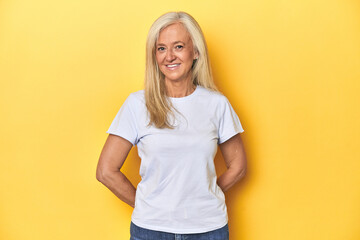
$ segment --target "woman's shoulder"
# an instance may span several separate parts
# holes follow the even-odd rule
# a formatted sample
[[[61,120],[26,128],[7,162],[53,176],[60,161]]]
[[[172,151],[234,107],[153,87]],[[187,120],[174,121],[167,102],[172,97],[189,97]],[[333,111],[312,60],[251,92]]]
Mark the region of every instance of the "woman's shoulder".
[[[124,105],[126,105],[135,110],[137,110],[145,103],[144,96],[144,90],[138,90],[140,91],[133,92],[128,95],[124,103]]]
[[[130,93],[129,97],[131,97],[137,99],[143,99],[144,97],[144,90],[142,90],[144,89],[140,90]]]
[[[144,102],[144,90],[140,90],[130,93],[127,99],[128,101],[133,102]]]
[[[224,94],[219,91],[206,88],[202,86],[198,86],[199,90],[199,96],[204,97],[206,97],[212,100],[222,102],[222,101],[226,101],[227,99],[224,95]]]

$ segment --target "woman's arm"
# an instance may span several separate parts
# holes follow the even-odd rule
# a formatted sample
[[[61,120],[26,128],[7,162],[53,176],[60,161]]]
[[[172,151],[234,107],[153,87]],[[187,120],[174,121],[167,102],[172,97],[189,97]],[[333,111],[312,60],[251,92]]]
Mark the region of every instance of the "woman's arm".
[[[135,206],[135,197],[136,189],[126,177],[120,170],[132,146],[130,142],[121,137],[115,135],[109,134],[101,153],[97,167],[96,176],[97,180],[104,184],[107,188],[111,190],[117,197],[126,203],[133,207]]]
[[[244,147],[241,139],[240,134],[237,134],[231,138],[220,145],[220,149],[221,151],[227,167],[227,170],[217,179],[217,183],[224,193],[238,181],[244,177],[246,173],[247,163]]]

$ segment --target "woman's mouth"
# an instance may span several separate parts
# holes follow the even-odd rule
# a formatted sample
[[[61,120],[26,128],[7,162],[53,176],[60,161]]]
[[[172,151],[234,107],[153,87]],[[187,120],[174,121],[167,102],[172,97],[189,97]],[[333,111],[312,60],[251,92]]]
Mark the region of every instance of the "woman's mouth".
[[[168,68],[166,69],[172,70],[177,69],[180,65],[180,63],[176,63],[178,64],[170,64],[164,65]]]

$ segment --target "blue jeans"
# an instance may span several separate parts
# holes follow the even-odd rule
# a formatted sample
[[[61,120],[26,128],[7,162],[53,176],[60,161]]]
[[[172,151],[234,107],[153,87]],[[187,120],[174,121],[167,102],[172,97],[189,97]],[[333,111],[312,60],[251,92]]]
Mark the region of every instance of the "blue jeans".
[[[229,233],[228,224],[221,228],[211,231],[203,233],[189,234],[177,234],[165,232],[146,229],[138,226],[131,222],[130,229],[131,236],[129,240],[229,240]]]

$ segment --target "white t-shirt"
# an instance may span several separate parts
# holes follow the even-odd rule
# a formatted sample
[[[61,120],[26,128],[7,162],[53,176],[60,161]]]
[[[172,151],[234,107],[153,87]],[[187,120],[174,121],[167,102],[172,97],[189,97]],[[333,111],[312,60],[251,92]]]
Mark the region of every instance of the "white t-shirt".
[[[130,94],[118,112],[107,133],[120,136],[137,146],[139,155],[141,159],[140,172],[141,180],[137,187],[135,205],[132,215],[132,222],[138,226],[153,230],[182,234],[189,233],[198,233],[210,231],[223,227],[227,224],[228,218],[224,194],[216,182],[217,178],[214,165],[214,158],[217,151],[217,145],[224,142],[233,136],[244,131],[237,115],[226,97],[220,93],[208,90],[198,85],[194,92],[187,96],[179,98],[170,98],[173,105],[181,114],[175,113],[177,117],[170,119],[176,127],[172,129],[160,129],[153,126],[148,127],[148,114],[145,104],[144,89]]]

